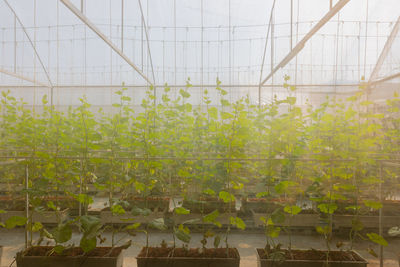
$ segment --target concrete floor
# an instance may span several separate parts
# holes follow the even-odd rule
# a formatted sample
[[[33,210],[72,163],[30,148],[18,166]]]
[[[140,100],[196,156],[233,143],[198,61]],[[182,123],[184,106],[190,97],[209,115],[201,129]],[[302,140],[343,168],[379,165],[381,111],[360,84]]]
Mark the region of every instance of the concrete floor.
[[[256,260],[255,248],[264,247],[265,243],[265,239],[263,233],[245,233],[235,232],[230,235],[230,246],[238,248],[241,258],[241,267],[257,267]],[[16,229],[9,231],[2,229],[0,232],[0,245],[3,246],[3,255],[1,259],[1,267],[8,267],[12,263],[15,253],[23,248],[24,244],[24,233],[22,229]],[[294,248],[306,248],[324,249],[324,242],[319,235],[301,235],[297,234],[292,237]],[[384,249],[384,267],[399,267],[398,258],[400,251],[400,238],[388,240],[390,245]],[[124,267],[137,267],[135,258],[145,241],[145,235],[140,233],[133,239],[133,245],[124,252]],[[369,261],[369,267],[379,267],[379,260],[370,255],[367,251],[368,246],[372,248],[378,253],[379,248],[369,242],[360,242],[355,245],[355,250]],[[163,239],[167,241],[172,239],[170,234],[164,233],[150,233],[150,241],[151,245],[159,245]],[[192,239],[189,246],[195,247],[199,247],[201,236],[198,234],[192,234]],[[287,244],[288,237],[282,234],[277,240],[283,244]],[[75,233],[72,241],[79,245],[79,235]],[[334,248],[336,243],[342,239],[336,237],[332,242]],[[110,235],[111,234],[107,233],[105,235],[109,241]],[[17,266],[15,263],[10,266]],[[122,234],[117,237],[121,238]]]

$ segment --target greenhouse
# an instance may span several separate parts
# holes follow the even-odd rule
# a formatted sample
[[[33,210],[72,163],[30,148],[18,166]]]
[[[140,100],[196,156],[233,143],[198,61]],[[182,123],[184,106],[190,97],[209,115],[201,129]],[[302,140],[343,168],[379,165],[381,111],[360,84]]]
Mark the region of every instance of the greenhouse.
[[[0,0],[0,267],[187,267],[400,267],[400,0],[64,0]]]

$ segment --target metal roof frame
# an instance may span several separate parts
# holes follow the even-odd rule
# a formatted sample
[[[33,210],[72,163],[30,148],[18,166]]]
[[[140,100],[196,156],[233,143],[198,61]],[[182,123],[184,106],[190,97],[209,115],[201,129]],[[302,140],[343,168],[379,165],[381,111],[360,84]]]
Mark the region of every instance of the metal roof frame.
[[[154,85],[146,75],[130,60],[128,56],[119,49],[105,34],[101,32],[99,28],[92,22],[69,0],[60,0],[67,8],[85,24],[98,36],[115,52],[127,63],[142,77],[152,86]]]
[[[276,67],[274,67],[265,79],[261,81],[260,86],[264,85],[279,69],[285,66],[303,49],[308,40],[312,38],[316,32],[317,32],[334,16],[351,0],[339,0],[336,5],[331,8],[311,30],[307,33],[303,39],[299,41],[296,45],[284,58]]]

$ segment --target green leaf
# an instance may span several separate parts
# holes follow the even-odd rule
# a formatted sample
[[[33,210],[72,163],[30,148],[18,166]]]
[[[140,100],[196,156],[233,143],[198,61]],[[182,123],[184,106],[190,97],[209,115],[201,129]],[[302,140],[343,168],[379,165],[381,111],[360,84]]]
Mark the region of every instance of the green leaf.
[[[381,202],[368,200],[364,200],[364,203],[366,207],[369,207],[373,209],[378,210],[382,208],[383,206]]]
[[[8,218],[5,223],[5,227],[8,229],[11,229],[16,227],[17,226],[23,226],[27,223],[27,219],[26,217],[18,216],[13,216],[9,218]]]
[[[229,193],[230,192],[222,191],[220,192],[219,193],[219,198],[223,200],[224,203],[227,203],[235,201],[235,197],[234,195]]]
[[[338,208],[336,204],[334,203],[322,203],[317,206],[320,211],[326,214],[333,214],[337,209]]]
[[[190,210],[187,209],[183,207],[178,207],[174,209],[174,212],[177,214],[183,215],[190,214]]]
[[[64,243],[70,240],[72,236],[72,230],[69,224],[59,224],[58,226],[51,231],[51,235],[52,235],[54,240],[57,244],[62,243]]]
[[[300,213],[302,210],[301,208],[295,205],[291,205],[293,206],[285,206],[284,209],[285,212],[292,215],[296,215]]]
[[[202,192],[207,195],[214,196],[215,196],[216,192],[215,194],[215,191],[209,188],[206,189]]]
[[[91,239],[99,234],[100,231],[103,226],[100,219],[94,216],[85,215],[80,217],[80,224],[83,231],[84,237],[87,239]]]
[[[87,253],[91,251],[96,248],[97,244],[97,240],[96,237],[95,237],[88,239],[84,236],[81,238],[80,245],[80,246],[85,253]]]
[[[326,235],[330,233],[331,232],[331,228],[328,226],[317,226],[316,229],[316,231],[320,234]]]
[[[281,181],[274,187],[275,191],[279,194],[289,193],[291,191],[290,188],[291,187],[295,185],[295,182],[291,181]]]
[[[135,224],[131,224],[127,226],[126,227],[127,230],[134,230],[138,228],[141,224],[142,223],[133,223]]]
[[[112,214],[115,215],[120,215],[125,214],[125,210],[124,209],[121,205],[117,204],[115,206],[114,204],[111,208]]]
[[[272,238],[277,238],[280,234],[281,229],[280,227],[276,227],[276,226],[271,225],[267,227],[266,232],[267,235]]]
[[[164,218],[158,218],[153,220],[149,223],[149,227],[160,230],[166,230],[167,228],[167,227],[164,222]]]
[[[230,220],[230,224],[237,227],[238,228],[242,230],[243,230],[247,227],[246,226],[242,219],[238,217],[232,217],[231,215]]]
[[[373,233],[367,233],[367,237],[373,242],[380,245],[384,246],[388,246],[388,242],[381,236],[379,234]]]
[[[189,243],[191,238],[189,229],[181,224],[180,224],[178,228],[178,229],[175,230],[175,235],[178,239],[182,241],[182,242]]]
[[[352,221],[352,229],[355,231],[361,231],[364,227],[364,226],[361,221],[357,218],[353,218]]]
[[[54,246],[54,252],[59,255],[61,255],[65,249],[65,247],[61,245],[58,245]]]
[[[285,220],[285,215],[282,211],[281,208],[276,208],[278,209],[275,209],[271,215],[271,219],[274,224],[280,224],[284,222]]]
[[[270,193],[265,191],[266,192],[260,192],[256,194],[256,197],[259,198],[266,197],[270,195]]]
[[[186,91],[182,89],[181,88],[179,92],[180,94],[183,98],[189,98],[190,96],[190,94]]]
[[[134,206],[136,207],[133,207],[131,211],[132,215],[137,216],[146,216],[150,215],[152,211],[151,210],[147,208],[142,208],[144,209]]]
[[[218,248],[221,240],[221,237],[218,235],[217,234],[214,238],[214,243],[213,241],[214,248]]]
[[[208,214],[203,216],[203,222],[207,222],[211,223],[215,222],[218,216],[219,216],[219,212],[218,210],[214,210],[214,211]]]

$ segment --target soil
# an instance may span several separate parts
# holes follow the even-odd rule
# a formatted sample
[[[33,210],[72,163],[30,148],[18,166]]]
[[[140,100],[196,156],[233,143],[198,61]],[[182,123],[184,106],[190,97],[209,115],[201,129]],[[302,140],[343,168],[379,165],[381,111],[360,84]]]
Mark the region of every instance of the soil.
[[[98,247],[93,250],[89,253],[85,255],[84,254],[83,250],[79,247],[69,248],[65,250],[64,251],[62,255],[57,254],[53,253],[50,255],[51,251],[54,247],[50,246],[35,246],[37,247],[32,247],[28,249],[24,255],[26,256],[78,256],[101,257],[107,256],[108,257],[116,257],[121,253],[122,249],[120,248],[114,248],[110,255],[106,255],[110,252],[111,247]]]
[[[299,260],[326,261],[326,256],[327,251],[313,250],[292,250],[291,253],[285,249],[280,250],[285,253],[285,259]],[[329,261],[350,261],[354,262],[359,261],[363,261],[357,254],[351,251],[330,251],[329,256]],[[264,249],[257,249],[258,254],[259,254],[261,259],[268,259],[268,255],[265,253]]]
[[[175,249],[167,247],[150,247],[148,248],[144,247],[141,251],[138,256],[140,258],[163,258],[167,257],[182,258],[189,258],[187,257],[194,258],[239,258],[239,255],[236,249],[232,248],[229,248],[229,257],[227,257],[227,248],[207,248],[202,251],[198,248],[191,248],[187,250],[182,248],[175,248]]]

